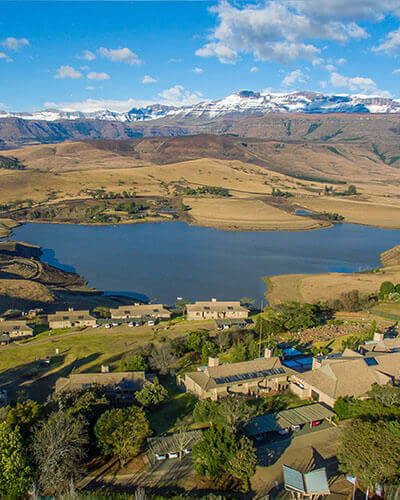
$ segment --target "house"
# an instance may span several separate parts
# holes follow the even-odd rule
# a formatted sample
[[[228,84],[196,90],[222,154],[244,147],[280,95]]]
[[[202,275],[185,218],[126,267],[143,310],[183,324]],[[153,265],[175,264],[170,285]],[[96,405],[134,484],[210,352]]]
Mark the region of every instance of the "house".
[[[359,347],[359,352],[366,356],[367,353],[380,352],[400,352],[400,337],[385,337],[385,334],[381,332],[375,332],[373,340],[367,342]]]
[[[246,307],[242,306],[239,301],[218,301],[214,298],[209,301],[197,301],[193,304],[186,304],[187,318],[188,320],[235,319],[248,319],[249,311]]]
[[[6,320],[2,319],[4,320],[0,320],[0,335],[3,340],[1,341],[5,341],[6,337],[2,336],[8,336],[10,340],[25,338],[34,336],[34,331],[25,321],[21,320]]]
[[[163,436],[152,437],[147,439],[149,449],[155,460],[164,460],[168,458],[179,458],[180,455],[186,455],[190,453],[194,445],[202,439],[203,434],[201,430],[194,430],[174,434],[170,434]]]
[[[178,377],[178,384],[185,390],[193,394],[200,399],[208,399],[217,400],[222,397],[229,395],[245,394],[246,395],[254,395],[276,391],[283,391],[289,387],[288,377],[294,372],[292,370],[283,366],[278,357],[272,357],[270,349],[266,349],[264,357],[249,361],[234,363],[229,363],[220,365],[219,358],[209,358],[208,367],[199,367],[198,371],[185,373],[185,378]]]
[[[72,308],[69,308],[68,311],[59,311],[53,314],[48,314],[48,322],[51,329],[65,328],[78,327],[85,327],[92,326],[96,324],[96,319],[90,315],[88,310],[82,310],[76,311]]]
[[[142,389],[145,384],[154,381],[155,376],[152,374],[147,374],[143,371],[137,371],[133,372],[119,372],[111,373],[107,372],[97,373],[89,373],[71,374],[67,377],[61,377],[56,381],[55,390],[56,393],[68,391],[77,391],[97,386],[105,387],[108,393],[123,399],[129,399],[133,397],[134,393]]]
[[[340,355],[327,356],[314,358],[312,370],[301,373],[295,373],[290,378],[290,390],[302,399],[310,398],[333,407],[337,399],[341,397],[353,397],[357,398],[365,396],[375,384],[381,385],[392,384],[400,378],[400,353],[381,353],[374,356],[364,356],[360,353],[347,349]]]
[[[163,319],[170,319],[171,315],[170,311],[165,308],[162,304],[139,304],[137,303],[133,305],[127,305],[121,306],[115,309],[110,309],[111,317],[113,319],[140,319],[144,318]]]

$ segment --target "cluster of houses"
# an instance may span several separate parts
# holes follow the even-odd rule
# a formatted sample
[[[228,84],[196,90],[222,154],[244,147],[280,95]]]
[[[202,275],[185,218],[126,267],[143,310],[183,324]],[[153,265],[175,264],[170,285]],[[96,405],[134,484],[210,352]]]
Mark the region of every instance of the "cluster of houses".
[[[375,384],[379,385],[396,384],[400,383],[400,337],[386,339],[382,333],[376,333],[373,341],[368,342],[360,347],[358,351],[346,349],[343,353],[312,358],[311,369],[292,368],[293,364],[287,363],[279,357],[273,356],[270,350],[266,349],[263,358],[238,363],[220,364],[218,358],[209,358],[208,367],[201,367],[196,371],[186,373],[184,377],[179,377],[178,382],[182,389],[190,392],[200,399],[208,399],[217,400],[222,397],[241,394],[259,396],[288,390],[297,395],[302,399],[312,399],[332,407],[339,397],[362,397],[368,393]]]
[[[106,326],[110,326],[115,322],[125,322],[132,326],[139,326],[146,324],[152,326],[159,321],[171,319],[172,312],[161,304],[146,304],[136,303],[132,305],[126,305],[110,309],[110,318],[106,320],[101,320],[92,315],[89,310],[75,310],[71,308],[65,311],[59,311],[47,316],[49,328],[54,329],[82,328],[99,326],[99,322],[102,321]],[[216,320],[219,329],[228,328],[234,324],[244,326],[249,314],[249,310],[241,305],[239,301],[219,301],[212,299],[208,301],[200,301],[186,305],[187,320]],[[6,344],[13,340],[26,338],[34,335],[34,330],[29,324],[29,320],[8,320],[0,318],[0,344]]]

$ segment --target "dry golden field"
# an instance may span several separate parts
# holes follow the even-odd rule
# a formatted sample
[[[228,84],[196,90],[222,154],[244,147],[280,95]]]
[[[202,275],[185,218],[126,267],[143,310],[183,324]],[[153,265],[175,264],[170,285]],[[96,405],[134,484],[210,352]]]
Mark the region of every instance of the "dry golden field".
[[[276,276],[265,278],[268,288],[266,295],[269,303],[273,305],[289,300],[296,300],[302,302],[315,302],[320,300],[327,301],[333,300],[339,297],[342,293],[357,289],[362,293],[377,292],[382,282],[387,280],[396,283],[400,283],[400,265],[395,267],[385,268],[373,273],[330,273],[310,275],[306,274],[297,274]]]
[[[0,198],[3,203],[32,200],[34,204],[53,205],[65,200],[76,200],[88,198],[87,190],[103,189],[117,193],[132,192],[139,196],[172,199],[183,192],[185,187],[218,186],[230,190],[231,198],[215,198],[208,196],[185,197],[184,203],[189,206],[188,219],[194,224],[239,230],[257,229],[264,230],[273,229],[300,230],[324,227],[329,223],[317,217],[325,212],[336,212],[348,222],[394,228],[400,228],[400,170],[384,162],[364,145],[346,144],[285,143],[276,141],[254,141],[224,136],[193,136],[174,138],[157,138],[127,141],[68,142],[52,145],[29,146],[19,149],[7,151],[7,155],[16,157],[26,166],[26,170],[0,170]],[[350,184],[356,185],[359,195],[349,197],[324,195],[325,186],[332,187],[336,192],[345,191]],[[295,211],[302,208],[316,212],[317,218],[295,217]],[[291,198],[271,197],[272,188],[291,193]],[[0,235],[5,232],[5,228],[0,226]]]

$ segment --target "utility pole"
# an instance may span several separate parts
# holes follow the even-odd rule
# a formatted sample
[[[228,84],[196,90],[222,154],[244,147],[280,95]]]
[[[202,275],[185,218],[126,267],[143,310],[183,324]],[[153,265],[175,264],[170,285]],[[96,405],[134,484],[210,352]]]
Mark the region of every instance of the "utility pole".
[[[261,307],[259,319],[259,357],[261,357],[261,351],[262,329],[262,314],[261,316],[263,309],[263,299],[261,299]]]

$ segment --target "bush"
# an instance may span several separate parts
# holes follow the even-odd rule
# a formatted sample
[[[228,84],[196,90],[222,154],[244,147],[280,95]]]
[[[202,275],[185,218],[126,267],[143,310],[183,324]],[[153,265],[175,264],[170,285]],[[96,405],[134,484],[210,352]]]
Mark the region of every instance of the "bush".
[[[395,287],[393,283],[389,281],[386,281],[381,284],[381,285],[379,293],[379,299],[383,300],[384,299],[385,299],[388,294],[395,292]]]

